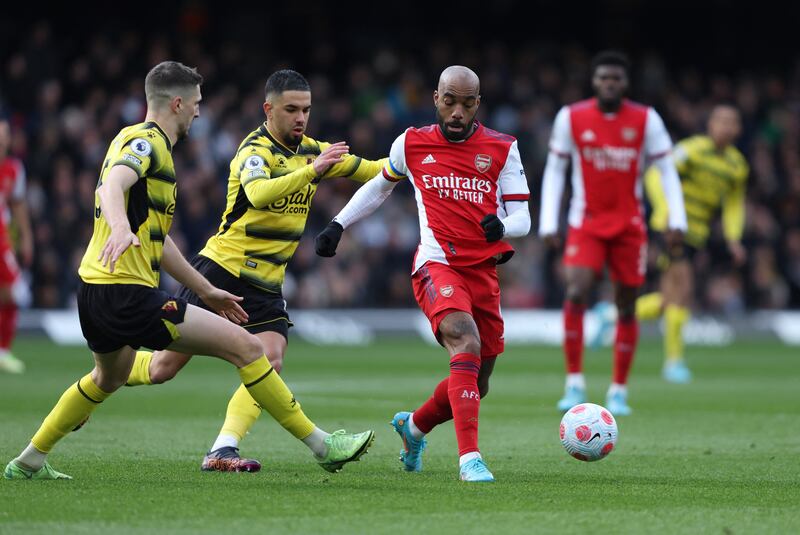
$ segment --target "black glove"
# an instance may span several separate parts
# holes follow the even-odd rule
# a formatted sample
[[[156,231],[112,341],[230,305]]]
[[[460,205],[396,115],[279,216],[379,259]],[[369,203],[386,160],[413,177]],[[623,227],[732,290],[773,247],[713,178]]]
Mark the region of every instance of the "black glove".
[[[344,229],[343,229],[342,225],[335,221],[331,221],[323,231],[315,237],[315,250],[317,255],[324,257],[331,257],[335,256],[337,247],[342,235]]]
[[[494,242],[500,240],[503,236],[505,232],[505,228],[503,224],[496,214],[487,214],[481,221],[480,223],[484,230],[484,234],[487,242]]]

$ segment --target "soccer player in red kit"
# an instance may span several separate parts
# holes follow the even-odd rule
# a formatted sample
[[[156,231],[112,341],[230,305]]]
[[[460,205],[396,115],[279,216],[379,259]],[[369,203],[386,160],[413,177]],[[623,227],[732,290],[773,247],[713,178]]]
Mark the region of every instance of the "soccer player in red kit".
[[[18,245],[21,263],[26,267],[31,265],[33,254],[33,242],[32,233],[25,196],[25,170],[21,161],[9,155],[11,138],[9,121],[0,118],[0,371],[12,373],[22,373],[25,368],[24,363],[11,354],[11,346],[16,328],[18,310],[13,291],[15,284],[22,284],[20,273],[10,235],[8,213],[14,222],[18,236]]]
[[[686,224],[680,181],[671,156],[672,143],[661,118],[653,108],[623,98],[628,86],[629,63],[624,54],[607,50],[595,57],[592,63],[592,84],[596,97],[561,108],[555,119],[543,181],[539,233],[549,246],[558,247],[558,219],[566,169],[570,160],[572,165],[572,195],[568,216],[568,230],[564,256],[566,283],[566,300],[564,306],[564,347],[567,371],[565,395],[557,404],[561,412],[586,401],[586,387],[582,372],[583,340],[583,318],[589,296],[604,267],[608,266],[614,287],[619,320],[614,345],[613,379],[607,395],[606,406],[614,415],[626,415],[632,413],[627,401],[627,380],[638,339],[638,327],[635,316],[635,301],[645,276],[647,239],[641,196],[641,176],[649,162],[659,168],[669,207],[669,222],[665,238],[668,248],[680,247]]]
[[[481,457],[478,446],[478,419],[480,400],[488,393],[488,383],[496,358],[504,350],[503,329],[496,264],[509,261],[514,249],[501,239],[526,235],[530,229],[529,192],[516,141],[513,137],[493,131],[474,120],[480,103],[479,78],[472,70],[462,66],[450,66],[442,72],[434,98],[438,124],[408,129],[393,142],[388,163],[380,176],[362,186],[345,207],[316,239],[316,251],[322,256],[333,256],[344,228],[374,211],[388,196],[399,180],[408,179],[414,188],[422,238],[413,261],[412,284],[417,302],[430,321],[434,334],[450,355],[450,375],[439,383],[430,399],[413,412],[398,412],[391,423],[404,441],[400,459],[407,471],[420,471],[422,467],[421,453],[426,443],[424,436],[437,425],[453,418],[459,449],[460,478],[470,482],[486,482],[495,480]]]

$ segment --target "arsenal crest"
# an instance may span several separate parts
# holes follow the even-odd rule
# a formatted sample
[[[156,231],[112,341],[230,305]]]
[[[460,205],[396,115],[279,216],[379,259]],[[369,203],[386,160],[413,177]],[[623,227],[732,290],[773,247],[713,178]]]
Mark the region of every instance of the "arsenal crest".
[[[638,134],[637,129],[630,127],[623,127],[621,133],[622,137],[624,141],[628,142],[632,142],[637,138]]]
[[[491,166],[492,160],[491,156],[484,154],[478,154],[475,158],[474,163],[477,170],[481,173],[485,173],[489,168]]]
[[[440,288],[440,292],[443,297],[447,298],[453,295],[454,290],[452,285],[447,285]]]

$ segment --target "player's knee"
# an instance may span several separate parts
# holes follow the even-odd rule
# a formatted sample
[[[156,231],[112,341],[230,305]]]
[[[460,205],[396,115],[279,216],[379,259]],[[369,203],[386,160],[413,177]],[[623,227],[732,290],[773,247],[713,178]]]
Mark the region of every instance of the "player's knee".
[[[121,370],[104,370],[96,367],[92,373],[92,380],[102,391],[109,394],[114,392],[124,385],[128,379],[129,373]]]
[[[489,389],[489,383],[488,379],[482,381],[479,377],[478,384],[478,388],[480,396],[481,400],[482,399],[488,395]]]
[[[568,285],[566,290],[566,294],[565,296],[566,300],[573,304],[578,305],[585,305],[587,301],[586,295],[586,291],[579,285]]]
[[[264,350],[260,340],[255,336],[242,329],[240,334],[237,338],[234,348],[235,352],[233,356],[238,362],[233,362],[238,366],[243,366],[255,361],[264,354]]]
[[[450,336],[446,338],[447,346],[455,353],[469,353],[475,355],[480,355],[481,347],[480,340],[477,336],[470,334],[463,334],[456,336]]]
[[[476,336],[472,335],[468,335],[464,343],[464,348],[463,352],[470,353],[474,355],[480,355],[481,350],[481,346],[480,339]]]
[[[283,360],[283,355],[278,353],[269,353],[267,357],[271,365],[276,372],[280,374],[282,370]]]
[[[468,316],[465,315],[452,321],[444,322],[440,325],[440,335],[446,347],[454,353],[468,353],[480,355],[481,347],[479,335],[473,320]]]
[[[149,372],[150,376],[151,384],[162,384],[174,378],[180,369],[180,367],[173,364],[174,363],[159,361],[153,361],[150,366]]]
[[[446,347],[454,353],[469,353],[479,355],[481,347],[480,340],[475,334],[468,332],[464,332],[456,330],[451,330],[447,332],[440,332]]]

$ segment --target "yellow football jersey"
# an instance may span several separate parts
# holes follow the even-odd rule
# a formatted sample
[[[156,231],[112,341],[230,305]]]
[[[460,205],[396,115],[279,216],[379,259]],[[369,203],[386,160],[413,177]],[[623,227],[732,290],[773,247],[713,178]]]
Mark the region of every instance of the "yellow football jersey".
[[[316,157],[330,145],[305,136],[295,152],[272,137],[264,123],[244,139],[230,165],[226,207],[217,233],[210,238],[200,254],[213,260],[234,275],[263,290],[274,293],[281,293],[286,266],[296,250],[307,220],[312,200],[321,179],[344,177],[363,183],[380,173],[387,160],[371,161],[352,155],[345,156],[322,176],[317,177],[312,164]]]
[[[110,234],[110,228],[102,214],[99,197],[95,195],[95,213],[93,234],[79,268],[79,275],[84,282],[96,284],[139,284],[157,288],[159,282],[159,272],[164,240],[170,228],[174,213],[177,190],[171,143],[166,135],[155,122],[147,122],[123,128],[113,140],[106,154],[97,187],[102,184],[114,166],[123,165],[132,168],[140,178],[125,194],[125,206],[131,229],[140,240],[141,247],[131,247],[125,251],[115,265],[114,273],[109,273],[109,265],[103,266],[98,258]]]
[[[674,160],[680,177],[687,216],[688,228],[685,239],[688,244],[696,248],[704,247],[710,233],[710,225],[717,212],[722,209],[723,232],[726,239],[732,241],[740,241],[744,226],[746,183],[750,168],[741,152],[731,145],[721,151],[717,150],[712,140],[707,135],[697,135],[679,142],[673,151]],[[658,170],[652,166],[645,175],[645,187],[653,208],[651,226],[656,230],[664,230],[667,225],[667,206]]]

